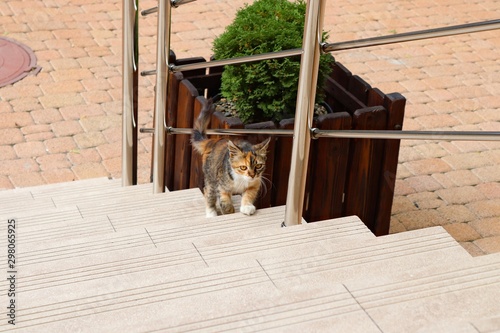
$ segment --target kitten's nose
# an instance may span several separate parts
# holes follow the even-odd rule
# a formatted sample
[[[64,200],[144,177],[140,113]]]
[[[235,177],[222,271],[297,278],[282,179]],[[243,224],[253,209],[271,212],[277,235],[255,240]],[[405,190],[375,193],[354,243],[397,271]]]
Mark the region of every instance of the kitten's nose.
[[[255,172],[253,172],[249,171],[248,174],[251,178],[254,178],[255,176]]]

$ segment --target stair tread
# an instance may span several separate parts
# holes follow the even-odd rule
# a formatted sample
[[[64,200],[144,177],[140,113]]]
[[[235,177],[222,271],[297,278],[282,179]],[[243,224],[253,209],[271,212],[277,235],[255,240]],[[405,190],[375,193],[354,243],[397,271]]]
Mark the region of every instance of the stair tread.
[[[280,228],[285,207],[262,209],[250,217],[238,213],[205,219],[202,193],[196,189],[152,195],[146,185],[126,189],[116,186],[116,182],[102,179],[68,187],[72,189],[45,187],[41,189],[13,190],[0,215],[17,214],[20,258],[17,288],[22,291],[17,297],[21,307],[17,328],[22,331],[59,331],[71,326],[94,332],[142,330],[167,332],[188,331],[213,332],[244,329],[258,331],[331,331],[331,327],[350,332],[398,332],[422,330],[449,332],[474,330],[484,332],[500,329],[500,310],[497,304],[500,297],[500,254],[472,257],[440,226],[376,238],[356,216],[348,217],[284,228]],[[6,321],[0,323],[0,331],[10,330]],[[34,208],[13,212],[13,208],[21,209],[23,204]]]

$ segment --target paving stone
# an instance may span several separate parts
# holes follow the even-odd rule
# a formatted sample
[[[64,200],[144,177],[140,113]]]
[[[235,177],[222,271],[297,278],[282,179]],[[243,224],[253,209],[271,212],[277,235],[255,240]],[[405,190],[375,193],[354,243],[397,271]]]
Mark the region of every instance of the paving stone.
[[[98,132],[103,131],[117,124],[121,124],[121,116],[115,115],[108,115],[104,116],[93,116],[82,118],[80,122],[82,125],[86,132]]]
[[[465,204],[473,201],[477,201],[486,199],[486,197],[478,190],[474,187],[470,186],[466,186],[462,187],[458,187],[439,190],[435,192],[445,201],[450,204]]]
[[[409,184],[411,183],[406,182],[406,180],[397,179],[396,181],[394,193],[395,196],[402,196],[407,195],[413,193],[415,193],[415,189]]]
[[[492,164],[488,157],[478,152],[468,153],[452,155],[441,158],[453,168],[453,169],[458,170],[462,169],[466,170],[478,168],[491,165]]]
[[[29,113],[23,112],[19,112],[13,113],[8,112],[4,113],[0,113],[0,130],[6,128],[18,128],[31,125],[33,124],[33,119]]]
[[[438,182],[431,176],[425,175],[420,175],[422,176],[418,176],[410,177],[405,179],[405,182],[410,186],[417,192],[422,192],[435,191],[441,189],[442,189],[442,185]]]
[[[473,173],[478,177],[485,182],[500,182],[500,168],[496,165],[492,165],[490,166],[480,167],[472,170]]]
[[[59,138],[54,138],[44,141],[45,146],[46,146],[49,153],[53,154],[62,153],[66,153],[76,148],[77,147],[75,141],[70,137],[61,137]]]
[[[87,104],[98,104],[111,101],[113,100],[112,98],[107,91],[87,91],[89,92],[84,92],[81,94],[85,100]]]
[[[80,105],[78,106],[73,106],[63,107],[59,109],[62,116],[65,120],[80,120],[81,118],[100,115],[103,115],[104,113],[101,106],[89,105]]]
[[[98,152],[96,148],[89,148],[87,149],[75,149],[69,152],[67,156],[70,161],[75,165],[87,163],[88,162],[97,163],[102,161],[102,159]]]
[[[496,216],[496,217],[485,218],[471,222],[470,224],[481,236],[485,237],[500,236],[500,217]]]
[[[62,120],[62,117],[60,113],[57,109],[42,109],[38,110],[35,110],[30,113],[35,123],[40,124],[49,124]]]
[[[50,129],[49,131],[43,132],[37,132],[30,134],[25,134],[25,138],[26,142],[33,141],[39,141],[44,142],[47,140],[54,138],[54,134]]]
[[[13,174],[9,177],[12,183],[15,187],[29,187],[41,185],[45,184],[45,180],[44,180],[39,172],[32,172],[28,173],[19,173]]]
[[[476,245],[472,242],[460,242],[460,245],[470,254],[474,257],[476,256],[480,256],[485,254],[485,252],[483,251]]]
[[[74,139],[77,144],[79,148],[83,149],[92,147],[96,147],[100,145],[108,143],[105,138],[103,134],[100,132],[89,132],[85,133],[81,133],[74,136]]]
[[[10,145],[22,142],[24,141],[23,135],[20,129],[16,128],[6,128],[1,130],[0,131],[0,145]]]
[[[107,160],[111,158],[114,158],[121,157],[121,144],[118,140],[117,142],[115,142],[98,146],[97,149],[99,153],[103,160]],[[143,147],[142,144],[141,147]]]
[[[438,195],[434,192],[418,192],[420,193],[411,194],[406,197],[413,203],[416,208],[421,209],[434,209],[442,206],[446,204],[438,197]]]
[[[446,220],[450,223],[458,223],[456,224],[472,221],[477,218],[475,214],[469,210],[466,206],[460,205],[444,205],[437,208],[437,211],[441,213]]]
[[[478,184],[476,188],[488,198],[491,199],[496,199],[500,198],[500,183],[496,182],[491,182],[487,183]]]
[[[453,223],[451,224],[444,225],[444,227],[449,234],[455,239],[460,242],[468,242],[476,240],[482,237],[471,227],[466,223]]]
[[[33,110],[40,109],[40,102],[38,98],[29,97],[25,97],[25,98],[11,100],[10,103],[12,107],[15,112],[28,112]],[[39,97],[43,99],[43,96]]]
[[[51,154],[47,155],[41,156],[36,159],[36,161],[39,165],[41,170],[44,171],[57,169],[70,168],[71,164],[69,160],[67,159],[66,154]]]
[[[55,135],[58,137],[73,136],[80,133],[84,132],[83,128],[82,127],[78,121],[62,121],[58,122],[51,123],[51,127]]]
[[[0,161],[7,160],[16,159],[17,157],[17,155],[12,146],[8,145],[9,146],[5,145],[6,146],[0,146]]]
[[[495,236],[493,237],[489,237],[476,240],[474,243],[477,246],[484,252],[488,254],[489,253],[495,253],[500,252],[500,236]]]
[[[37,142],[31,141],[33,142],[29,142],[19,143],[13,146],[16,153],[19,158],[27,158],[41,156],[46,155],[47,153],[45,146],[42,142]]]
[[[421,210],[396,214],[397,219],[405,226],[406,230],[414,230],[433,226],[438,225],[443,225],[444,220],[442,215],[435,210],[432,209],[428,210]]]
[[[463,186],[476,185],[481,183],[481,181],[474,173],[469,170],[457,170],[455,171],[451,171],[446,173],[445,175],[457,186]]]
[[[416,175],[428,175],[436,173],[442,173],[446,172],[451,171],[450,165],[438,158],[434,158],[432,159],[426,159],[411,161],[404,164],[409,171]]]
[[[72,170],[68,169],[64,169],[60,168],[62,169],[51,169],[44,171],[41,172],[41,175],[46,182],[47,183],[69,182],[73,181],[78,179],[75,175]]]
[[[102,164],[109,173],[113,178],[117,178],[121,175],[122,169],[122,160],[121,156],[104,160]]]
[[[94,178],[107,177],[110,175],[101,163],[84,163],[86,164],[81,164],[73,166],[72,169],[73,173],[75,174],[78,179],[87,179]]]
[[[78,93],[86,90],[85,89],[81,82],[77,80],[71,80],[69,81],[64,81],[54,82],[42,83],[40,86],[44,93],[48,95],[66,93]]]
[[[80,94],[74,93],[67,93],[63,94],[55,94],[48,96],[43,96],[39,98],[42,105],[47,108],[59,108],[74,105],[79,105],[84,104],[84,100]]]
[[[14,186],[8,177],[3,175],[0,175],[0,191],[1,191],[14,188]]]
[[[393,201],[392,211],[392,214],[397,214],[403,212],[414,211],[418,209],[409,197],[401,196],[396,196]]]
[[[31,158],[22,158],[24,159],[7,160],[0,162],[0,175],[8,175],[10,176],[18,174],[24,174],[39,171],[38,164]]]
[[[467,207],[479,217],[500,217],[500,199],[494,199],[492,200],[486,200],[468,203]]]

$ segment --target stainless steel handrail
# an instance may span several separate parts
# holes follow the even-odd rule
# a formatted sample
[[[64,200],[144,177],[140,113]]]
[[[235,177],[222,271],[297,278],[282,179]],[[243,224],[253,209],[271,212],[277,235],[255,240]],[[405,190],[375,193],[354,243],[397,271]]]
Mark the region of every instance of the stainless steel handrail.
[[[123,0],[122,22],[123,26],[122,38],[123,42],[122,46],[123,50],[122,67],[123,72],[122,81],[122,93],[123,97],[122,104],[122,186],[134,185],[136,181],[136,173],[134,159],[136,143],[134,141],[134,132],[136,131],[137,123],[135,118],[137,101],[136,90],[137,79],[138,65],[138,0]]]
[[[312,139],[324,138],[328,137],[333,138],[350,138],[373,139],[421,140],[458,141],[500,141],[500,132],[494,131],[410,131],[388,130],[321,130],[317,128],[310,129]],[[257,135],[294,136],[294,130],[278,129],[207,129],[207,135],[232,135],[236,136],[247,135]],[[192,132],[192,128],[182,128],[166,127],[166,134],[181,134],[190,135]],[[142,132],[149,133],[153,133],[152,128]]]
[[[322,45],[322,50],[325,52],[331,52],[366,47],[376,46],[396,43],[413,41],[425,39],[442,37],[470,33],[486,31],[500,29],[500,19],[485,21],[439,28],[423,30],[378,37],[362,39],[352,41],[332,43],[327,43]]]
[[[301,58],[298,87],[291,161],[284,222],[284,226],[298,225],[302,223],[302,216],[310,146],[311,138],[311,134],[310,129],[312,126],[318,74],[319,68],[320,48],[324,11],[326,0],[307,1],[302,48],[304,53]]]
[[[197,0],[171,0],[170,2],[172,7],[176,8],[180,6],[181,5],[196,1]],[[159,12],[158,11],[158,6],[154,7],[141,11],[141,15],[144,16]]]
[[[209,62],[204,62],[181,65],[172,65],[168,68],[173,72],[185,71],[198,69],[211,68],[219,66],[232,65],[247,63],[251,62],[281,58],[294,56],[298,56],[302,55],[303,51],[302,49],[292,49],[288,50],[285,50],[254,55],[248,56],[237,57],[229,59],[214,60]]]
[[[161,193],[165,192],[164,176],[165,154],[165,113],[166,107],[167,91],[169,76],[167,72],[168,60],[170,49],[171,9],[171,1],[167,0],[159,0],[158,3],[159,12],[158,16],[157,35],[156,76],[155,99],[154,137],[153,144],[153,169],[152,173],[153,193]]]
[[[490,131],[478,132],[480,131],[397,131],[383,130],[379,131],[369,130],[320,130],[316,128],[311,129],[313,138],[317,139],[322,137],[337,138],[356,138],[379,139],[428,140],[453,141],[500,141],[500,132]]]

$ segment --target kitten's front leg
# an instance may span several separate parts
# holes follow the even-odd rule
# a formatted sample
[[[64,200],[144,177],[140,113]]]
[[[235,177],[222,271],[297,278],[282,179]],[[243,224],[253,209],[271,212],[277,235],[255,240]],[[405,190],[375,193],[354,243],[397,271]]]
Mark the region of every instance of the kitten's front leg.
[[[214,191],[208,186],[205,186],[204,190],[204,194],[206,203],[206,217],[215,217],[217,216],[216,205],[216,195]]]
[[[223,214],[231,214],[235,212],[234,205],[233,207],[231,193],[225,192],[222,191],[220,194],[220,202],[221,210]]]
[[[240,212],[246,215],[252,215],[256,212],[256,208],[253,203],[254,203],[259,191],[260,187],[260,183],[256,186],[250,187],[246,189],[242,196],[241,204],[240,208]]]

